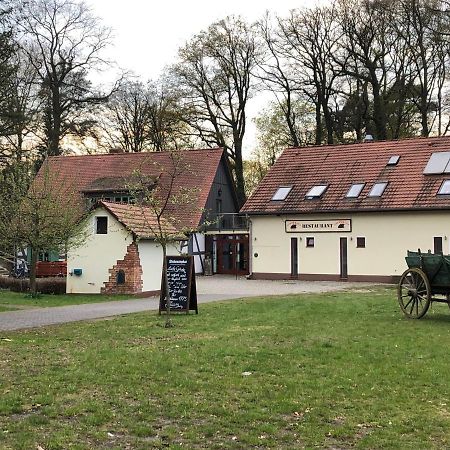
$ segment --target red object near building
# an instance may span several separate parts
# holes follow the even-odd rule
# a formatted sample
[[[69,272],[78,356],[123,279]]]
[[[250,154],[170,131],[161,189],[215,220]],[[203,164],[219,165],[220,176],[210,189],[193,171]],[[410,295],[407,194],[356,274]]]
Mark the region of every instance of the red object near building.
[[[48,277],[65,277],[67,273],[67,261],[57,261],[55,262],[37,262],[36,271],[36,276],[41,278]]]

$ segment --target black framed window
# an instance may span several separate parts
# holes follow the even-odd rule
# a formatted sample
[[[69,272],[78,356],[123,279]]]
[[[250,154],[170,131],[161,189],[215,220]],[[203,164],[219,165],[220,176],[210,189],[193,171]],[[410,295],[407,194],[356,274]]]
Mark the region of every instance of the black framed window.
[[[437,254],[443,254],[443,244],[442,237],[434,237],[434,253]]]
[[[315,238],[313,237],[306,237],[306,247],[313,248],[314,248],[315,244]]]
[[[366,246],[366,241],[365,237],[357,237],[356,240],[356,247],[359,248],[365,248]]]
[[[108,224],[108,218],[105,216],[98,216],[100,217],[96,217],[96,234],[107,234]]]

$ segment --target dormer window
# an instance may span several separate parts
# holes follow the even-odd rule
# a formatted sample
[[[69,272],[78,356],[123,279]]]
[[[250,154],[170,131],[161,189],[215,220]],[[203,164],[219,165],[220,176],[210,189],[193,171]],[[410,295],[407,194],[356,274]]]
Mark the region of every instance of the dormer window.
[[[367,195],[370,197],[381,197],[383,194],[388,183],[386,182],[379,182],[374,184],[369,194]]]
[[[346,198],[358,198],[362,191],[365,185],[365,183],[355,183],[354,185],[353,183],[346,195]]]
[[[450,195],[450,180],[444,180],[442,183],[438,192],[438,195]]]
[[[273,196],[271,200],[276,201],[284,201],[292,189],[292,186],[280,186]]]
[[[322,197],[328,186],[329,185],[315,185],[317,186],[313,186],[308,192],[305,197],[307,199],[317,199]]]

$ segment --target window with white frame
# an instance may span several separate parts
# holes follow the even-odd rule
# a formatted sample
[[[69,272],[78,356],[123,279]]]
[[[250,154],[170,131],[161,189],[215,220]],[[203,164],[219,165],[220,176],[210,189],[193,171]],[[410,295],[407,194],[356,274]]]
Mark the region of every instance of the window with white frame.
[[[275,193],[272,198],[273,201],[284,201],[292,189],[292,186],[280,186]]]
[[[386,188],[388,183],[386,182],[377,182],[379,183],[375,183],[372,188],[368,195],[370,197],[381,197],[383,194]]]
[[[353,183],[346,195],[346,198],[358,198],[362,191],[365,185],[365,183],[355,183],[354,185]]]
[[[328,187],[328,185],[323,184],[321,185],[317,185],[312,187],[307,193],[305,197],[307,199],[316,199],[322,197]]]

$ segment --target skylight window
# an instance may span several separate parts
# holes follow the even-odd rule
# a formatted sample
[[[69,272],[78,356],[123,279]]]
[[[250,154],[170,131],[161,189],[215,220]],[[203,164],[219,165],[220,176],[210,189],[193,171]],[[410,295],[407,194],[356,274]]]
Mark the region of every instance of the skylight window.
[[[444,180],[442,183],[440,188],[438,192],[438,195],[450,195],[450,180]]]
[[[381,197],[383,194],[388,183],[386,182],[380,182],[374,184],[369,194],[367,195],[370,197]]]
[[[307,199],[312,199],[319,198],[323,195],[326,190],[328,186],[329,185],[315,185],[317,186],[313,186],[308,192],[305,197]]]
[[[279,187],[277,191],[275,193],[272,198],[272,200],[277,201],[284,201],[292,189],[292,186],[288,187],[284,186],[286,187]]]
[[[357,184],[352,184],[352,185],[346,195],[346,198],[358,198],[365,185],[365,183],[355,183]]]
[[[425,168],[423,173],[427,175],[428,174],[435,174],[450,173],[450,152],[437,152],[432,154]]]
[[[399,155],[395,155],[391,156],[387,164],[387,166],[396,166],[398,164],[400,157]]]

